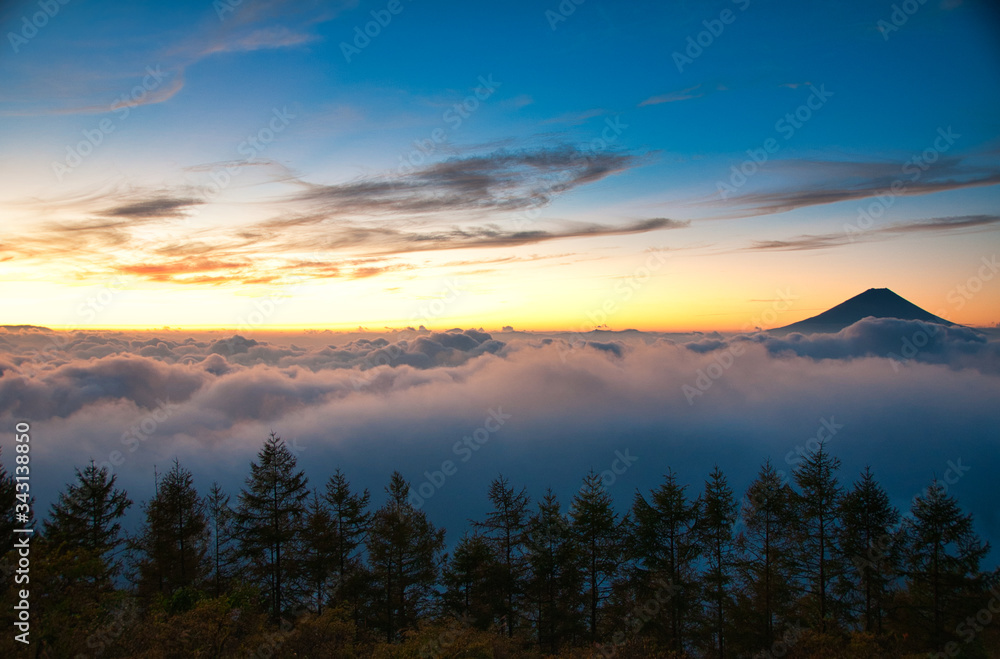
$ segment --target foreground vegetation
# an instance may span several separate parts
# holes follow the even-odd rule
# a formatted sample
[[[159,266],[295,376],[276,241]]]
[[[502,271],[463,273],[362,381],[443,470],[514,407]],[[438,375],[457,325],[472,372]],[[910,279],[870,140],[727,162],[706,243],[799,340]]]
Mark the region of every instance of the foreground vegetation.
[[[821,444],[805,456],[788,481],[768,462],[739,500],[717,467],[698,489],[681,484],[669,469],[656,490],[635,494],[629,513],[618,515],[598,473],[589,473],[566,508],[550,490],[535,501],[501,475],[484,492],[493,506],[485,519],[474,521],[447,555],[444,531],[430,522],[399,472],[391,476],[384,505],[373,510],[368,491],[356,492],[339,470],[315,490],[284,442],[272,433],[252,463],[245,485],[234,499],[214,483],[202,497],[189,471],[177,462],[157,480],[155,496],[141,505],[142,523],[134,535],[122,531],[122,520],[133,504],[111,473],[92,464],[78,471],[47,515],[33,546],[31,570],[32,645],[16,644],[10,625],[0,642],[2,656],[77,657],[774,657],[1000,657],[1000,570],[984,571],[981,564],[989,550],[944,483],[932,482],[902,515],[868,469],[849,487],[838,479],[839,462]],[[0,469],[5,547],[13,546],[14,482]],[[17,597],[12,577],[16,555],[10,550],[3,557],[3,609],[10,613]]]

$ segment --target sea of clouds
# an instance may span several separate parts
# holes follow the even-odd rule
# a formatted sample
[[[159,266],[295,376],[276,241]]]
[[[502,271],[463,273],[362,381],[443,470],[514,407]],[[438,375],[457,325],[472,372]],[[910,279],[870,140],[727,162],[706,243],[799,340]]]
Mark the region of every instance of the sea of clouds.
[[[329,332],[227,334],[215,333],[79,331],[66,333],[31,327],[0,329],[0,421],[9,430],[0,440],[3,463],[12,469],[14,423],[29,422],[32,435],[32,490],[43,515],[77,467],[91,460],[111,467],[137,503],[153,494],[154,469],[163,472],[175,457],[193,471],[201,492],[215,479],[235,495],[262,441],[273,431],[288,441],[314,486],[320,487],[337,466],[379,503],[391,471],[399,469],[413,484],[414,500],[456,540],[466,528],[466,520],[484,514],[488,481],[501,472],[538,499],[550,485],[567,503],[590,468],[603,473],[606,486],[624,512],[636,491],[652,489],[670,468],[696,493],[716,463],[740,492],[768,457],[789,476],[820,438],[843,463],[839,478],[848,486],[868,464],[901,509],[935,478],[942,479],[967,511],[974,512],[980,534],[1000,543],[997,476],[1000,470],[1000,337],[983,331],[869,317],[836,334],[660,334],[631,331],[552,334],[466,330],[337,334]]]

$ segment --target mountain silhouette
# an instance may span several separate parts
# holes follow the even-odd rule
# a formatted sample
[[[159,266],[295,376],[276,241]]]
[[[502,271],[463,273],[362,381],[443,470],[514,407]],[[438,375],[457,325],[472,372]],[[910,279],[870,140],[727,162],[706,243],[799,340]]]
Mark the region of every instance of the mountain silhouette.
[[[780,332],[822,333],[835,333],[866,317],[887,318],[894,318],[906,320],[917,320],[951,326],[951,322],[932,314],[917,306],[887,288],[872,288],[818,315],[774,330]]]

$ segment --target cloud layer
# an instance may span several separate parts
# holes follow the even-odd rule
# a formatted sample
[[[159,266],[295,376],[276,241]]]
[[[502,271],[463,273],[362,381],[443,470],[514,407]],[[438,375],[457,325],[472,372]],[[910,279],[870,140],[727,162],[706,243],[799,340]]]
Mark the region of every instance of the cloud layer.
[[[0,418],[32,423],[39,502],[45,508],[72,473],[72,466],[91,459],[112,464],[138,499],[149,496],[152,469],[176,456],[193,468],[203,488],[216,479],[233,491],[240,486],[248,462],[272,428],[290,442],[317,485],[338,466],[379,498],[388,473],[397,468],[419,486],[448,459],[458,464],[458,471],[425,502],[432,517],[456,530],[485,507],[485,483],[500,471],[527,485],[535,496],[549,485],[568,498],[588,469],[607,470],[617,451],[629,451],[639,460],[609,486],[618,502],[626,506],[634,489],[653,487],[669,466],[696,488],[717,462],[738,488],[745,486],[762,460],[769,457],[789,475],[794,467],[788,458],[827,422],[843,425],[830,447],[845,463],[840,477],[848,484],[865,464],[871,464],[900,506],[956,459],[972,468],[953,489],[987,535],[1000,540],[994,485],[1000,454],[995,438],[1000,419],[1000,343],[972,330],[869,318],[835,335],[658,335],[636,332],[547,335],[471,330],[396,332],[379,336],[318,333],[279,336],[165,335],[78,332],[67,337],[36,328],[13,328],[0,332]],[[476,451],[462,448],[491,414],[511,415]]]

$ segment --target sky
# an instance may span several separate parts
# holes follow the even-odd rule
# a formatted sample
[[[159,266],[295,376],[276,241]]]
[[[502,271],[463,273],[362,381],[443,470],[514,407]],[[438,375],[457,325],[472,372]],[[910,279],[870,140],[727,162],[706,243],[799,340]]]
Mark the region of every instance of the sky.
[[[989,1],[835,2],[514,2],[502,3],[236,0],[114,3],[91,0],[5,2],[0,10],[0,276],[5,322],[65,329],[216,328],[264,330],[507,327],[523,330],[735,331],[794,323],[872,287],[887,287],[931,312],[963,325],[992,327],[1000,322],[996,255],[1000,233],[1000,15]],[[795,300],[777,314],[775,300]]]

